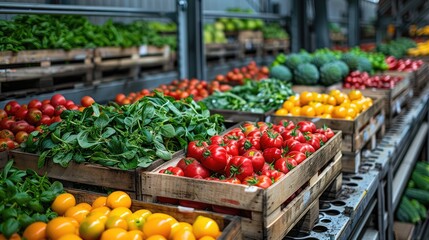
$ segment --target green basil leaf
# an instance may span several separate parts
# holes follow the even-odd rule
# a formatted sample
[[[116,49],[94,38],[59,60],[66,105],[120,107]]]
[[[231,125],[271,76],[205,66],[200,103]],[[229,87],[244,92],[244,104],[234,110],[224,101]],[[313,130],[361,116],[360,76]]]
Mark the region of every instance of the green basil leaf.
[[[176,135],[175,128],[170,124],[166,124],[161,127],[161,134],[166,137],[168,138],[172,138]]]
[[[98,128],[102,128],[106,127],[109,123],[110,119],[109,118],[106,114],[107,113],[102,112],[96,120],[95,119],[94,126]]]
[[[43,150],[44,149],[51,149],[57,145],[54,143],[53,142],[51,139],[45,139],[42,143]]]
[[[93,115],[96,117],[99,117],[100,116],[99,105],[97,104],[92,104],[91,107],[93,111]]]
[[[7,239],[15,233],[18,232],[20,225],[18,220],[14,218],[8,218],[3,224],[3,228],[2,226],[3,233]]]
[[[157,156],[162,159],[165,160],[170,160],[172,159],[172,155],[169,151],[163,150],[157,150],[156,152],[156,156]]]
[[[106,129],[101,136],[103,138],[108,138],[112,135],[116,133],[116,130],[110,127],[107,127]]]
[[[32,199],[32,198],[28,193],[24,192],[20,192],[16,194],[15,194],[13,198],[15,202],[16,201],[19,205],[22,205],[26,203]]]
[[[12,208],[9,208],[2,211],[2,219],[15,218],[18,216],[18,213],[16,209]]]

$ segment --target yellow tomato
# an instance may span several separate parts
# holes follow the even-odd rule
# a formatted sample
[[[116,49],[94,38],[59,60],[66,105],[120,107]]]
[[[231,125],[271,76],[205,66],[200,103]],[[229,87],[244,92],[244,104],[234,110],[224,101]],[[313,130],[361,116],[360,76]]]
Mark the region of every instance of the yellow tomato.
[[[335,107],[331,105],[324,105],[324,110],[323,112],[328,114],[332,114],[332,111],[333,113]]]
[[[352,100],[358,100],[362,98],[363,96],[361,92],[362,91],[357,90],[353,90],[351,91],[350,91],[348,95],[351,101]]]
[[[314,107],[316,115],[320,115],[324,113],[324,105],[322,103],[318,102],[314,103],[313,107]]]
[[[356,109],[354,108],[349,108],[348,107],[346,116],[352,118],[350,119],[354,119],[357,115],[358,114]]]
[[[122,191],[114,191],[108,195],[106,202],[107,206],[113,209],[116,208],[121,207],[130,208],[132,202],[130,196],[126,193]]]
[[[192,231],[192,225],[186,222],[179,222],[174,224],[173,224],[171,228],[171,231],[170,238],[173,237],[174,234],[178,231],[183,229],[187,229]]]
[[[52,240],[56,240],[65,235],[70,234],[74,234],[77,232],[77,228],[75,225],[69,218],[65,217],[57,217],[48,222],[46,228],[46,234],[48,238]]]
[[[25,238],[28,240],[42,240],[46,238],[47,238],[46,231],[47,224],[43,222],[35,222],[31,224],[25,229],[25,230],[23,234],[23,238]]]
[[[288,101],[292,102],[294,105],[295,106],[300,106],[300,100],[299,96],[294,95],[289,97]]]
[[[155,213],[151,214],[151,215],[147,217],[147,221],[149,221],[155,219],[163,219],[167,220],[167,221],[171,226],[179,221],[176,220],[176,219],[171,216],[167,214],[161,213]]]
[[[131,216],[127,216],[126,218],[128,225],[128,229],[131,230],[138,230],[142,229],[143,224],[145,223],[148,216],[152,214],[149,210],[143,209],[133,212]]]
[[[329,96],[327,102],[327,104],[334,106],[338,105],[337,104],[337,101],[335,97],[333,96]]]
[[[102,213],[102,214],[107,216],[110,213],[111,209],[109,207],[105,206],[102,207],[94,208],[90,211],[91,216],[92,215],[96,213]]]
[[[103,196],[101,196],[97,198],[92,204],[92,208],[96,208],[106,206],[107,204],[107,197]]]
[[[321,117],[324,118],[328,118],[328,119],[332,118],[332,115],[328,113],[323,114]]]
[[[284,108],[282,108],[278,109],[275,113],[276,115],[281,116],[286,116],[288,114],[288,110]]]
[[[101,236],[100,240],[129,240],[125,237],[127,237],[127,231],[123,229],[119,228],[112,228],[105,231],[101,234]]]
[[[333,96],[337,95],[341,93],[341,91],[337,89],[334,89],[330,91],[329,94],[329,95]]]
[[[80,203],[75,206],[78,207],[88,210],[89,211],[93,210],[92,209],[92,206],[90,204],[86,203]]]
[[[322,103],[321,102],[323,101],[323,97],[322,94],[316,92],[312,92],[313,98],[312,102],[313,101]]]
[[[347,113],[347,109],[346,108],[341,106],[338,106],[334,108],[334,111],[332,115],[335,118],[345,118]]]
[[[74,196],[72,194],[68,193],[62,193],[56,197],[51,206],[52,210],[56,212],[59,215],[63,215],[66,211],[67,209],[76,205],[76,200]]]
[[[329,95],[327,94],[322,94],[322,102],[323,104],[327,104],[329,97]]]
[[[194,223],[193,224],[193,231],[196,238],[198,239],[205,236],[209,236],[216,237],[218,236],[220,232],[218,224],[212,219],[207,217],[202,216],[198,216]]]
[[[341,104],[348,98],[346,94],[342,93],[340,93],[334,96],[336,100],[337,105],[338,104]]]
[[[79,228],[79,233],[82,238],[86,240],[95,240],[99,238],[105,229],[105,224],[103,220],[101,220],[99,216],[95,215],[94,216],[90,216],[85,219],[81,224]]]
[[[80,223],[84,220],[89,213],[89,210],[83,208],[79,206],[74,206],[72,207],[68,208],[64,215],[66,217],[70,217],[75,219]]]
[[[105,227],[106,229],[115,228],[120,228],[126,230],[128,230],[128,224],[126,220],[117,215],[113,215],[108,217],[105,223]]]

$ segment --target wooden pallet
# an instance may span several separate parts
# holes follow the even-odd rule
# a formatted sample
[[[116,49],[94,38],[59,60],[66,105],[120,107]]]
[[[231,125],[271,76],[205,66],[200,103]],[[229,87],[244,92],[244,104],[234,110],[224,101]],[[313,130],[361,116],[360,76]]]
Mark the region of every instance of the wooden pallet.
[[[34,93],[36,94],[56,90],[75,87],[77,85],[89,85],[92,80],[92,72],[94,66],[92,62],[93,54],[93,50],[89,49],[74,49],[69,51],[61,50],[32,50],[16,52],[6,51],[0,53],[0,98],[16,97],[23,96]]]
[[[386,115],[386,125],[388,128],[392,124],[395,117],[400,114],[402,110],[408,102],[407,99],[411,98],[413,93],[411,86],[411,82],[409,78],[405,78],[402,80],[391,89],[376,89],[378,88],[366,89],[360,90],[364,96],[376,98],[381,98],[385,101],[383,103]],[[348,93],[352,89],[341,89],[341,91]]]
[[[42,168],[38,168],[37,163],[40,155],[23,152],[19,150],[10,150],[8,159],[14,159],[14,166],[20,169],[31,169],[42,175],[47,174],[48,177],[62,182],[68,187],[90,189],[94,191],[104,192],[110,189],[121,190],[130,194],[133,199],[141,199],[142,193],[142,184],[140,175],[145,171],[149,171],[160,165],[165,161],[162,160],[155,160],[149,168],[138,168],[134,170],[122,170],[118,168],[110,167],[105,167],[97,164],[87,163],[78,164],[72,161],[66,169],[57,164],[53,163],[52,160],[46,160],[44,165]],[[7,162],[7,160],[0,159],[0,167],[3,167]],[[174,156],[183,154],[183,150],[175,154]]]
[[[288,53],[289,51],[289,39],[265,39],[262,47],[264,57],[265,56],[275,56],[279,54],[280,53]]]
[[[153,68],[160,69],[157,71],[167,71],[173,69],[173,60],[169,46],[165,46],[162,48],[151,46],[143,46],[139,47],[122,48],[116,47],[108,47],[96,48],[94,54],[94,62],[95,66],[94,73],[94,84],[96,85],[102,82],[105,82],[123,79],[127,79],[136,80],[140,75],[145,73],[148,71],[153,71]]]
[[[241,223],[239,217],[213,213],[205,211],[199,211],[195,210],[189,211],[176,207],[138,201],[133,200],[132,204],[130,208],[133,212],[141,209],[145,209],[149,210],[153,213],[164,213],[174,217],[177,221],[182,222],[186,222],[191,224],[195,221],[198,216],[203,216],[208,217],[216,221],[222,233],[217,239],[228,240],[242,239]],[[74,195],[77,203],[85,202],[90,204],[97,198],[101,196],[107,196],[87,191],[72,189],[66,189],[66,191]]]
[[[318,128],[322,127],[325,125],[332,128],[334,130],[341,130],[343,134],[342,143],[342,148],[343,153],[356,153],[361,151],[364,146],[370,142],[376,142],[378,132],[380,136],[384,135],[385,129],[385,114],[383,106],[383,99],[378,98],[373,100],[373,105],[365,111],[361,113],[353,120],[345,120],[332,118],[332,119],[306,117],[302,116],[283,116],[271,115],[270,121],[273,123],[277,123],[281,120],[286,119],[296,122],[303,121],[311,121],[315,123]],[[348,162],[343,162],[343,171],[348,172],[358,172],[359,158],[356,158],[354,164],[358,167],[350,169],[351,164]]]
[[[213,44],[205,44],[205,52],[206,58],[209,64],[217,63],[224,63],[231,59],[239,59],[241,55],[240,48],[240,44],[238,43],[225,43],[221,44],[215,43],[211,43]]]
[[[157,173],[160,169],[170,166],[176,165],[180,158],[173,159],[150,172],[143,173],[142,176],[144,184],[143,189],[144,194],[143,201],[155,202],[157,197],[165,197],[189,200],[238,209],[247,213],[242,215],[242,225],[244,237],[258,239],[279,239],[285,236],[293,226],[310,209],[313,202],[318,199],[324,190],[341,171],[341,154],[340,150],[341,132],[338,132],[327,144],[322,147],[301,164],[288,173],[285,177],[267,189],[227,183],[167,175]],[[285,201],[303,186],[304,190],[284,207]]]

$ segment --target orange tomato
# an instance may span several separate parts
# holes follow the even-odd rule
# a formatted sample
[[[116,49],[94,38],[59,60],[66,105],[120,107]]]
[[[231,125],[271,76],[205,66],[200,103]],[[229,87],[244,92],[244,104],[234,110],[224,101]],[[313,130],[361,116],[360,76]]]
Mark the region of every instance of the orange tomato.
[[[323,104],[327,104],[329,96],[329,95],[324,93],[323,95],[322,93],[322,102]]]
[[[89,210],[83,208],[78,206],[75,206],[68,208],[64,215],[66,217],[70,217],[75,219],[80,223],[84,220],[89,213]]]
[[[329,96],[327,100],[327,104],[334,106],[338,105],[337,104],[337,101],[335,97],[333,96]]]
[[[145,239],[148,240],[166,240],[168,239],[163,236],[158,234],[159,235],[153,235]]]
[[[131,230],[138,230],[142,229],[143,224],[145,223],[148,216],[152,214],[149,210],[143,209],[133,212],[131,216],[127,216],[126,218],[128,225],[128,229]]]
[[[161,235],[167,238],[169,237],[171,230],[172,223],[171,225],[168,220],[161,218],[154,218],[152,219],[148,219],[146,223],[143,226],[143,232],[145,236],[149,237],[155,235]]]
[[[293,107],[292,111],[290,113],[294,116],[300,116],[301,112],[301,107],[296,107],[298,106],[294,107]]]
[[[124,94],[120,93],[118,94],[117,94],[115,98],[115,102],[119,104],[122,103],[122,102],[126,97]]]
[[[102,206],[104,207],[93,208],[90,212],[91,215],[97,213],[102,213],[102,214],[107,216],[110,212],[112,210],[108,207],[106,206]]]
[[[62,193],[56,197],[51,206],[52,210],[56,212],[59,215],[63,215],[66,211],[67,209],[76,205],[76,200],[74,196],[72,194],[68,193]]]
[[[348,97],[347,95],[343,93],[340,93],[334,96],[336,100],[337,104],[340,104],[344,102]]]
[[[322,103],[321,102],[323,101],[323,97],[322,94],[316,92],[312,92],[313,98],[312,102],[313,101]]]
[[[75,223],[70,219],[66,217],[57,217],[48,222],[46,228],[46,233],[47,237],[53,240],[59,239],[61,237],[68,234],[75,234],[77,230]]]
[[[176,219],[169,215],[164,213],[154,213],[152,214],[151,215],[147,217],[147,221],[149,221],[155,219],[163,219],[167,220],[168,223],[172,226],[174,224],[179,222]]]
[[[119,228],[112,228],[103,232],[101,236],[100,240],[129,240],[125,237],[127,237],[127,231],[123,229]]]
[[[113,209],[109,212],[108,217],[115,216],[117,216],[124,219],[127,217],[132,215],[132,211],[128,208],[124,207],[118,207]]]
[[[105,227],[106,229],[115,228],[120,228],[126,230],[128,230],[128,224],[126,220],[117,215],[113,215],[108,217],[106,222],[105,223]]]
[[[347,111],[346,116],[352,118],[350,119],[354,119],[357,115],[357,112],[355,108],[348,108]]]
[[[46,238],[47,237],[46,232],[46,228],[47,224],[43,222],[35,222],[27,226],[27,227],[23,233],[23,237],[27,239],[28,240],[42,240]]]
[[[132,231],[128,231],[126,235],[126,239],[129,240],[142,240],[143,238],[143,232],[139,230],[130,230]]]
[[[66,235],[65,235],[59,238],[58,240],[82,240],[82,238],[75,234],[68,234]]]
[[[332,113],[334,110],[334,106],[330,105],[324,105],[324,111],[323,112],[328,114],[332,114]]]
[[[334,108],[334,111],[332,115],[335,118],[345,118],[347,114],[347,110],[346,108],[341,106],[338,106]]]
[[[193,224],[193,231],[196,238],[198,239],[205,236],[209,236],[216,237],[218,236],[220,232],[218,224],[212,219],[207,217],[202,216],[198,216],[194,223]]]
[[[106,202],[107,202],[107,206],[113,209],[119,207],[123,207],[130,208],[132,202],[130,196],[126,193],[122,191],[115,191],[108,195]]]
[[[290,96],[288,100],[289,101],[293,103],[295,107],[296,106],[300,106],[301,102],[300,104],[300,100],[299,96],[293,95],[294,96]]]
[[[293,107],[295,106],[293,102],[288,100],[284,102],[282,106],[283,108],[290,112]]]
[[[86,203],[80,203],[75,206],[78,207],[88,210],[89,211],[93,210],[92,209],[92,206],[90,204]]]
[[[352,100],[358,100],[362,98],[363,96],[361,91],[357,90],[354,90],[350,91],[348,95],[351,101]]]
[[[178,222],[174,224],[173,224],[171,228],[171,231],[170,238],[173,237],[174,234],[178,231],[183,229],[187,229],[192,231],[193,228],[192,225],[186,222]]]
[[[104,206],[108,205],[107,204],[107,197],[103,196],[98,197],[95,201],[94,199],[94,202],[92,204],[92,208],[96,208]]]
[[[314,107],[307,105],[303,107],[302,107],[300,111],[300,115],[302,116],[313,117],[316,115],[316,111],[315,111]]]
[[[303,106],[309,104],[312,100],[313,102],[313,95],[312,93],[307,91],[302,91],[299,97],[299,99],[302,107]]]
[[[105,229],[105,222],[96,215],[92,216],[88,216],[80,225],[79,229],[79,233],[82,238],[86,240],[95,240],[99,238]]]
[[[174,234],[172,238],[169,239],[176,240],[196,240],[196,238],[193,233],[192,229],[180,229]]]
[[[319,102],[315,102],[312,106],[314,107],[316,115],[320,115],[324,113],[324,109],[325,109],[323,104]]]

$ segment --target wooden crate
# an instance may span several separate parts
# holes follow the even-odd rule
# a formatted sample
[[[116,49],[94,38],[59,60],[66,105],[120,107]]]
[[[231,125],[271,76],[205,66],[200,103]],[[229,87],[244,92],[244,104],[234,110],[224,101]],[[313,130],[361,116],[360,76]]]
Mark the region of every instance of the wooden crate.
[[[238,43],[212,43],[210,44],[205,44],[205,55],[208,62],[215,62],[216,64],[220,63],[224,63],[228,60],[233,59],[239,59],[241,55],[240,48],[240,44]]]
[[[314,118],[302,116],[282,116],[272,115],[270,119],[272,123],[277,123],[281,120],[286,119],[296,122],[303,121],[311,121],[315,123],[318,128],[322,127],[325,125],[335,130],[341,130],[343,134],[342,143],[342,153],[351,153],[355,154],[360,153],[363,147],[370,143],[371,143],[371,149],[375,145],[378,132],[380,136],[384,135],[385,129],[385,114],[383,106],[383,99],[377,98],[373,100],[373,105],[365,111],[361,113],[353,120],[346,120],[331,118],[332,119],[318,118]],[[343,171],[348,172],[357,172],[360,162],[360,158],[354,158],[354,161],[346,161],[343,156]]]
[[[427,63],[424,63],[415,73],[414,91],[416,94],[421,92],[426,86],[429,79],[428,75],[429,73],[429,68]]]
[[[71,161],[68,167],[64,168],[58,164],[53,163],[52,160],[46,160],[44,165],[40,168],[37,166],[39,155],[23,152],[19,150],[11,150],[9,153],[9,159],[14,159],[14,166],[20,169],[30,169],[34,170],[41,175],[47,174],[48,177],[62,182],[66,185],[77,188],[90,188],[95,190],[93,191],[104,191],[107,189],[112,189],[125,191],[131,195],[133,199],[141,199],[142,193],[142,184],[140,175],[145,171],[150,171],[163,163],[163,160],[156,160],[149,168],[138,168],[134,170],[122,170],[118,168],[110,167],[105,167],[97,164],[87,163],[78,164],[73,161]],[[0,166],[3,166],[8,162],[0,160]],[[183,151],[180,151],[173,155],[175,156],[183,154]]]
[[[322,147],[302,163],[292,170],[282,179],[267,189],[227,183],[167,175],[157,173],[160,169],[170,166],[176,165],[180,158],[175,159],[164,164],[150,172],[142,173],[142,181],[145,183],[143,201],[155,202],[157,197],[166,197],[200,202],[239,209],[249,214],[241,217],[243,233],[246,238],[261,239],[279,239],[285,236],[290,229],[308,212],[313,202],[317,200],[324,190],[341,171],[341,154],[340,150],[341,140],[341,132],[339,132]],[[284,206],[286,200],[302,187],[305,187],[302,192],[288,204]]]
[[[203,216],[208,217],[216,221],[222,233],[217,239],[228,240],[242,239],[241,223],[239,217],[213,213],[205,211],[196,211],[198,210],[186,211],[190,209],[182,209],[179,207],[168,206],[159,204],[142,202],[133,200],[132,204],[130,208],[133,212],[141,209],[145,209],[149,210],[153,213],[164,213],[174,217],[177,221],[182,222],[187,222],[191,224],[195,221],[198,216]],[[77,203],[85,202],[90,204],[98,197],[107,195],[99,194],[87,191],[78,190],[74,189],[66,189],[66,191],[74,195]]]
[[[153,46],[142,46],[140,47],[121,48],[119,47],[106,47],[96,48],[94,54],[94,62],[95,66],[94,73],[94,84],[100,84],[98,83],[122,79],[129,79],[136,80],[140,75],[149,71],[153,71],[154,67],[158,71],[165,71],[173,69],[173,61],[171,52],[169,46],[165,46],[161,48]]]
[[[275,110],[271,110],[265,113],[260,113],[246,112],[233,110],[217,109],[210,109],[210,113],[211,115],[215,114],[219,114],[223,116],[226,123],[233,124],[242,122],[246,121],[255,122],[262,121],[264,122],[269,120],[269,116],[273,114]]]
[[[342,83],[337,83],[330,86],[312,85],[314,86],[302,85],[294,85],[292,86],[292,90],[296,93],[301,93],[305,91],[312,92],[325,93],[329,93],[331,90],[336,89],[341,89],[342,87]]]
[[[405,78],[396,84],[394,88],[390,89],[376,89],[378,88],[366,89],[360,90],[364,96],[368,97],[379,98],[383,99],[383,103],[385,111],[386,117],[386,126],[389,127],[393,123],[394,117],[400,114],[400,113],[405,106],[409,102],[408,99],[411,98],[413,93],[411,87],[411,82],[409,78]],[[341,91],[347,93],[351,91],[351,89],[341,89]]]
[[[41,93],[56,90],[75,87],[77,85],[88,85],[92,80],[93,62],[92,64],[93,53],[93,49],[73,49],[69,51],[57,49],[59,50],[29,50],[17,52],[5,51],[0,53],[0,98],[15,97],[25,96],[34,93]]]
[[[279,54],[280,53],[288,53],[289,51],[289,39],[266,39],[264,40],[263,49],[263,54],[264,56],[268,56],[270,55],[275,56]]]

